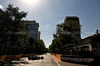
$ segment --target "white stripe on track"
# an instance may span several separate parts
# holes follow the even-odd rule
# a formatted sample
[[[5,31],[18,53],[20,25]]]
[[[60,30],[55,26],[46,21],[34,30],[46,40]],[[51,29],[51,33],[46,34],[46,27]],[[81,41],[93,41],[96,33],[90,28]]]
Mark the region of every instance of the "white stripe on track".
[[[58,66],[60,66],[60,64],[53,58],[55,57],[51,57],[54,59]]]

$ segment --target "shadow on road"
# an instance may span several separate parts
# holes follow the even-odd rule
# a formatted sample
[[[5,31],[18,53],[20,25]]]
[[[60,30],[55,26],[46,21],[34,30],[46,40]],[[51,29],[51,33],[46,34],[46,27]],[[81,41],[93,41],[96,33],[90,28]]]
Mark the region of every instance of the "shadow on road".
[[[14,59],[16,60],[5,61],[0,63],[0,66],[13,66],[21,64],[23,65],[26,64],[30,64],[27,60],[23,59]]]

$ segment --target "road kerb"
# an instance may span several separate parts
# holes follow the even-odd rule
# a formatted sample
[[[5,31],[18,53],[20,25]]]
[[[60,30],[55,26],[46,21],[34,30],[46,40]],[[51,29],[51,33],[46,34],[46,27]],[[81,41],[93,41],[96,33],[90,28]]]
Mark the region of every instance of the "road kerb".
[[[60,60],[56,57],[53,58],[58,62],[60,62]]]
[[[60,65],[55,59],[55,57],[51,57],[54,59],[58,66],[60,66]]]

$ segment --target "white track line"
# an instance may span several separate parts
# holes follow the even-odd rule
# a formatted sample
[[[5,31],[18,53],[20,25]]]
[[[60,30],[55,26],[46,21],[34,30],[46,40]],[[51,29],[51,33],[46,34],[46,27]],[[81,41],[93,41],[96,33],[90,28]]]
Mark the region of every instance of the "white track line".
[[[51,57],[54,59],[58,66],[60,66],[60,64],[53,58],[55,57]]]

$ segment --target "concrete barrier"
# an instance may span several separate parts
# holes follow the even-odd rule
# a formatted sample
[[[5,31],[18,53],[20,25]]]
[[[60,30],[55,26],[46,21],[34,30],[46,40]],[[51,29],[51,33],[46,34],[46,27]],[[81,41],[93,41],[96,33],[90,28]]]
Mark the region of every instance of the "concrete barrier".
[[[57,55],[55,53],[51,53],[55,56]]]
[[[72,63],[80,64],[93,65],[100,65],[100,60],[99,62],[100,58],[100,57],[88,57],[76,56],[72,55],[74,56],[67,55],[63,55],[52,53],[52,55],[54,55],[58,60]]]
[[[6,55],[6,60],[16,59],[16,55],[8,55],[7,57]]]
[[[19,58],[26,57],[34,55],[35,54],[21,54],[19,55],[12,55],[0,56],[0,61],[3,62],[1,61],[11,60]]]
[[[16,55],[16,58],[21,58],[23,56],[19,55]]]
[[[0,59],[0,61],[4,61],[6,58],[6,56],[1,56]]]
[[[61,55],[57,54],[56,55],[57,59],[59,59],[61,62]]]
[[[60,54],[50,53],[55,56],[56,56],[57,59],[61,61],[61,55]]]

